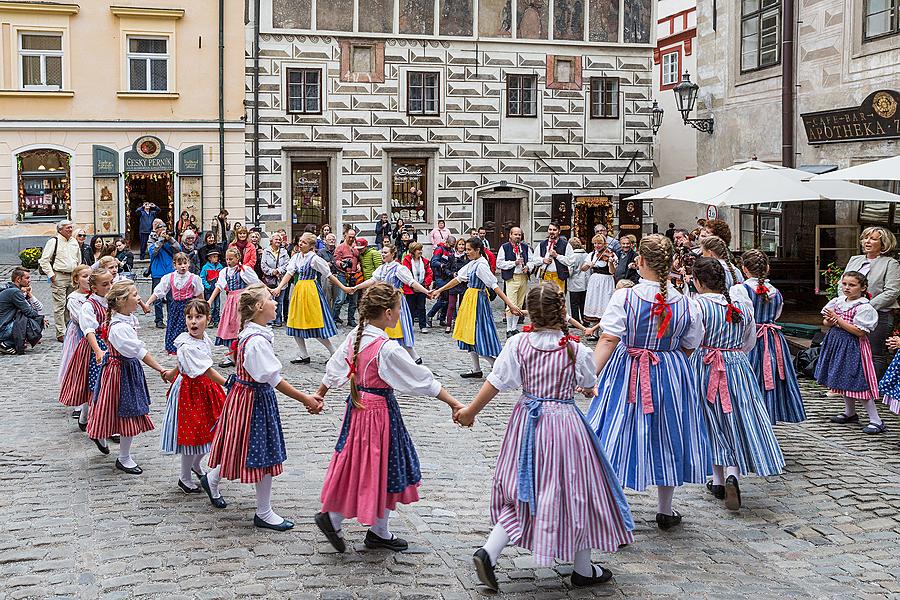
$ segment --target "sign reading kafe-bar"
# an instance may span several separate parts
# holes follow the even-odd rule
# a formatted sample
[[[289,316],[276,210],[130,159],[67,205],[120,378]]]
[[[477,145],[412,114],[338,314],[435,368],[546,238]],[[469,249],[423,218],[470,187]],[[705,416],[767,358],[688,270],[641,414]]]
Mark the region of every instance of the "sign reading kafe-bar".
[[[889,90],[881,90],[871,94],[857,107],[801,114],[809,143],[816,144],[900,138],[900,111],[897,106],[900,102],[900,93]]]

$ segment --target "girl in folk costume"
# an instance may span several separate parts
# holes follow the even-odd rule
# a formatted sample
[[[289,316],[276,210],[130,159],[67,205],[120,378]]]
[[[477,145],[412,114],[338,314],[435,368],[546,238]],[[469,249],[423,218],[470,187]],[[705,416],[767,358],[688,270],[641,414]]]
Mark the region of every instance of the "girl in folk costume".
[[[453,336],[458,342],[459,349],[469,351],[473,364],[473,371],[460,375],[464,378],[479,378],[483,376],[478,356],[484,356],[491,365],[501,351],[487,290],[491,288],[506,305],[510,313],[519,317],[524,313],[512,303],[499,287],[497,280],[483,254],[483,243],[480,238],[474,237],[466,241],[466,251],[469,261],[446,285],[430,293],[432,298],[464,281],[468,286],[457,312]]]
[[[379,281],[367,291],[359,305],[360,322],[329,361],[317,395],[324,397],[330,389],[350,381],[350,392],[341,433],[326,474],[321,495],[322,509],[315,517],[316,524],[337,551],[344,552],[346,547],[340,526],[344,519],[353,518],[370,527],[364,541],[366,547],[402,551],[408,547],[407,542],[392,535],[388,525],[390,513],[399,503],[408,504],[419,501],[418,488],[421,478],[417,453],[403,422],[394,392],[433,396],[446,403],[455,412],[463,406],[446,391],[427,368],[417,365],[395,340],[388,339],[387,329],[396,326],[402,312],[403,294],[398,288]]]
[[[651,485],[658,486],[658,511],[655,519],[660,529],[667,530],[681,522],[683,516],[671,508],[675,487],[688,483],[705,483],[708,462],[708,443],[701,405],[687,357],[702,342],[703,328],[699,309],[668,282],[674,251],[671,241],[663,235],[653,234],[641,239],[636,263],[641,279],[636,286],[614,292],[601,321],[602,335],[594,352],[598,371],[598,393],[589,406],[588,419],[598,433],[603,448],[622,484],[639,492]]]
[[[557,285],[545,282],[530,290],[525,301],[532,326],[527,333],[509,338],[476,398],[456,414],[457,422],[470,427],[477,415],[500,391],[522,387],[522,394],[512,411],[494,474],[491,507],[492,532],[484,546],[472,557],[480,582],[494,591],[499,590],[494,569],[501,550],[511,543],[530,550],[539,566],[551,566],[555,559],[575,563],[571,581],[575,588],[607,582],[613,574],[607,569],[590,564],[592,548],[614,553],[620,545],[632,543],[634,525],[625,496],[597,438],[574,399],[575,391],[583,387],[586,395],[593,396],[596,376],[592,352],[576,338],[567,335],[565,299]]]
[[[88,279],[91,292],[82,305],[78,318],[79,325],[84,336],[77,344],[68,365],[61,384],[59,399],[65,406],[80,407],[79,424],[80,430],[85,432],[89,414],[89,405],[106,347],[102,335],[98,338],[97,334],[103,332],[102,326],[106,320],[107,302],[105,298],[110,289],[113,275],[104,269],[99,269],[92,272]]]
[[[615,272],[617,259],[615,253],[608,248],[605,236],[596,234],[592,239],[593,249],[581,267],[582,271],[590,271],[590,276],[588,282],[584,316],[589,318],[600,319],[603,315],[606,307],[615,290]]]
[[[749,354],[749,359],[756,373],[771,423],[786,422],[797,423],[805,420],[806,416],[788,344],[776,322],[781,313],[784,302],[781,293],[766,278],[769,272],[768,256],[759,249],[751,249],[742,254],[743,271],[748,278],[739,285],[752,301],[756,326],[756,344]],[[736,289],[732,288],[732,296],[736,296]]]
[[[139,434],[153,429],[153,425],[148,415],[150,400],[141,361],[161,374],[165,371],[147,350],[134,329],[132,315],[139,306],[139,298],[136,286],[131,281],[114,284],[107,295],[108,308],[105,321],[108,352],[104,357],[98,386],[95,393],[87,426],[87,433],[104,455],[110,452],[104,440],[117,433],[121,435],[118,459],[115,464],[116,468],[128,474],[141,474],[142,470],[132,458],[130,452],[133,438]]]
[[[730,258],[730,253],[726,244],[722,239],[717,236],[708,236],[703,239],[700,244],[700,256],[713,258],[717,259],[725,270],[727,288],[730,289],[736,284],[743,283],[744,277],[742,273],[736,269]],[[743,291],[739,291],[736,297],[743,298],[745,295]]]
[[[278,307],[269,290],[264,284],[254,284],[239,295],[240,333],[235,353],[236,371],[228,380],[228,393],[213,436],[208,463],[213,469],[201,477],[201,485],[215,508],[226,508],[226,503],[218,489],[221,478],[255,484],[257,505],[254,521],[255,527],[284,531],[292,528],[294,524],[276,514],[271,507],[272,477],[282,474],[286,453],[280,416],[275,394],[276,389],[306,406],[309,413],[318,414],[323,406],[322,399],[299,392],[281,376],[281,364],[275,354],[273,345],[274,333],[266,324],[274,319]]]
[[[114,284],[123,281],[132,281],[134,280],[119,272],[120,264],[119,260],[112,256],[103,256],[96,264],[98,266],[93,268],[106,268],[113,276],[112,283]],[[146,315],[150,309],[148,304],[142,299],[139,300],[139,305]],[[138,328],[137,316],[134,317],[135,327]]]
[[[895,352],[894,356],[885,374],[879,382],[879,389],[883,396],[883,402],[888,406],[890,411],[896,414],[900,414],[900,351],[900,336],[894,334],[886,340],[886,344],[889,349]]]
[[[846,270],[841,279],[841,295],[829,301],[822,310],[825,326],[828,330],[822,345],[815,372],[817,382],[835,393],[843,395],[845,400],[845,412],[830,418],[832,424],[859,423],[855,404],[858,399],[863,403],[868,414],[869,424],[863,429],[864,433],[875,434],[885,432],[885,427],[877,411],[875,401],[879,396],[878,382],[873,362],[871,349],[867,335],[877,325],[878,315],[865,296],[868,285],[867,278],[859,272]]]
[[[313,233],[307,232],[300,237],[298,244],[299,251],[291,257],[279,285],[272,292],[276,298],[289,284],[296,272],[299,278],[294,287],[289,306],[289,313],[287,321],[287,334],[294,339],[299,349],[299,358],[291,360],[291,364],[305,364],[311,361],[305,339],[316,339],[327,349],[330,355],[336,350],[330,339],[338,333],[332,312],[329,308],[318,280],[319,275],[347,293],[351,291],[331,271],[330,265],[315,252],[316,238]]]
[[[203,285],[199,276],[189,271],[190,261],[186,253],[180,252],[175,254],[173,261],[175,268],[175,272],[163,277],[157,285],[147,302],[150,306],[156,301],[164,299],[171,293],[173,297],[168,310],[170,314],[167,324],[165,335],[165,348],[168,354],[175,355],[177,350],[175,339],[186,331],[185,314],[185,308],[188,302],[193,298],[203,297]]]
[[[745,300],[733,300],[725,284],[725,271],[719,262],[713,258],[700,257],[694,263],[693,276],[699,295],[694,299],[700,309],[705,329],[702,345],[690,358],[699,395],[707,400],[703,404],[711,450],[713,479],[706,485],[716,498],[725,500],[726,508],[737,511],[742,504],[738,478],[750,472],[763,476],[781,474],[785,462],[774,434],[755,373],[746,354],[756,343],[756,328],[752,315],[752,305]]]
[[[181,474],[177,486],[185,493],[198,493],[202,490],[193,484],[191,474],[192,470],[200,478],[203,474],[200,465],[202,458],[209,452],[216,422],[221,412],[226,397],[222,388],[226,381],[213,367],[213,343],[205,331],[210,319],[210,306],[205,300],[196,298],[188,301],[184,309],[187,331],[179,335],[173,342],[177,350],[178,366],[166,373],[164,378],[172,383],[167,396],[167,404],[163,422],[161,438],[161,449],[164,454],[181,454]]]
[[[67,297],[66,310],[69,316],[69,320],[65,334],[61,353],[60,366],[58,374],[58,383],[62,383],[67,367],[78,344],[84,336],[79,323],[81,308],[90,293],[89,279],[92,271],[88,265],[78,265],[73,270],[71,276],[73,285],[76,289]],[[77,416],[73,412],[73,417]]]
[[[383,262],[373,273],[371,278],[352,288],[353,291],[363,290],[379,282],[383,282],[402,290],[404,285],[408,286],[417,293],[431,294],[422,284],[417,281],[410,270],[399,262],[396,248],[392,244],[385,242],[382,247],[381,252]],[[390,339],[396,340],[407,352],[416,364],[422,364],[422,360],[417,353],[414,347],[414,326],[411,312],[404,293],[401,299],[399,318],[395,324],[387,328],[386,332]]]
[[[238,307],[241,291],[248,286],[261,283],[252,268],[241,264],[241,253],[237,248],[231,247],[226,252],[226,268],[221,270],[215,287],[209,299],[210,306],[214,303],[220,293],[225,292],[226,300],[222,312],[214,344],[229,347],[238,337],[241,321]],[[223,367],[234,366],[234,361],[229,355],[218,366]]]

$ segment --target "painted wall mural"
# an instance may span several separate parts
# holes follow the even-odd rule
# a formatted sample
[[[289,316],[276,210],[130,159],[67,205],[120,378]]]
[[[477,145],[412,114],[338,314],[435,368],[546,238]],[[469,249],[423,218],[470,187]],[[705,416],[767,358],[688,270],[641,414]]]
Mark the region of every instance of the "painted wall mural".
[[[311,0],[273,0],[272,5],[273,25],[276,28],[295,29],[309,29],[311,26]]]
[[[472,0],[440,0],[440,34],[450,36],[464,36],[468,37],[473,35],[473,5]]]
[[[549,0],[519,0],[517,4],[517,33],[519,38],[526,39],[548,39]]]
[[[434,33],[434,0],[401,0],[399,15],[399,30],[400,34],[408,34],[431,35]]]
[[[350,32],[353,28],[353,22],[354,0],[329,0],[326,2],[317,2],[316,16],[317,29],[329,31],[341,31]]]
[[[359,31],[363,32],[380,33],[393,33],[393,20],[395,0],[359,0]]]
[[[512,0],[480,0],[479,5],[479,35],[487,37],[510,37],[512,33]]]
[[[650,39],[652,10],[651,9],[651,0],[625,0],[624,17],[624,43],[649,43]]]
[[[618,41],[619,22],[619,0],[590,0],[589,41],[600,42],[614,42]]]
[[[584,17],[585,11],[585,5],[584,0],[554,0],[554,39],[567,40],[583,40],[585,21]]]

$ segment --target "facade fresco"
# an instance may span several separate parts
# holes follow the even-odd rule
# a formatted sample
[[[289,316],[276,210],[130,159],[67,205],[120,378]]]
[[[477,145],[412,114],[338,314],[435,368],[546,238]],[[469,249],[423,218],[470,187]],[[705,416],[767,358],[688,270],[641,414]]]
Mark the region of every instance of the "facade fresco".
[[[517,32],[518,38],[525,39],[548,39],[549,0],[520,0],[517,4]]]
[[[512,0],[481,0],[479,4],[479,35],[486,37],[510,37],[512,32]]]

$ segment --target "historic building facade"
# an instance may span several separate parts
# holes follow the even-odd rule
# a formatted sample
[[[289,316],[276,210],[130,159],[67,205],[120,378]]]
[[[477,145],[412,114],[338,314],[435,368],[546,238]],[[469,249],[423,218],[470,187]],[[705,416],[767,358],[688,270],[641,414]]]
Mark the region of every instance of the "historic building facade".
[[[259,119],[259,153],[254,155],[253,68],[248,69],[247,210],[269,228],[283,226],[297,234],[306,225],[353,223],[369,235],[380,212],[403,219],[425,233],[441,218],[456,232],[484,224],[495,240],[508,225],[521,223],[529,240],[539,237],[553,216],[584,236],[594,222],[616,218],[618,200],[652,184],[652,137],[649,125],[656,3],[649,0],[388,0],[263,0],[260,14]],[[248,55],[253,59],[253,19],[248,27]],[[259,194],[255,194],[255,163],[259,161]],[[645,225],[653,212],[645,206]]]

